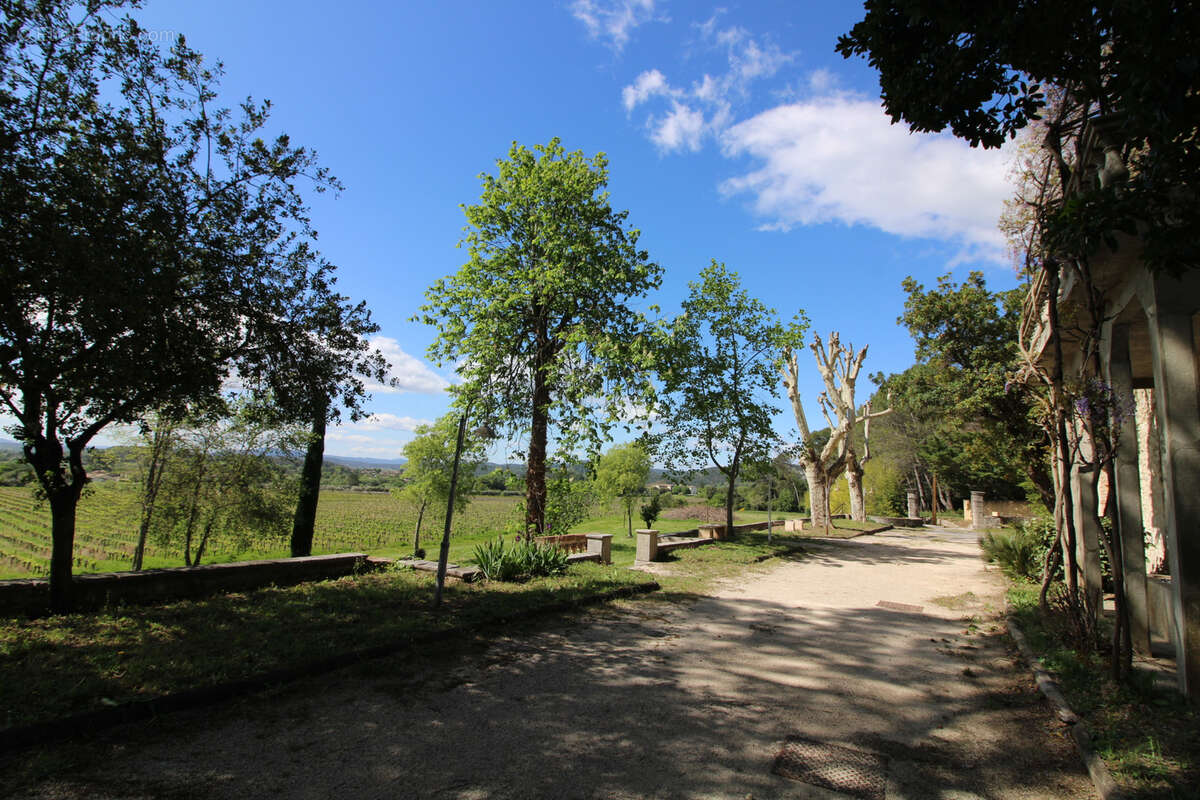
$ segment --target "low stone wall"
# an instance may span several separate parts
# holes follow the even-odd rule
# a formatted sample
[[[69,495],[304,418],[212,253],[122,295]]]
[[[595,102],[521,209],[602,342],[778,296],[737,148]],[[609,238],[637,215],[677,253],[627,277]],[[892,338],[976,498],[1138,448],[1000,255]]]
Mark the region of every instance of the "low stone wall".
[[[919,517],[912,518],[908,517],[896,517],[868,516],[871,521],[886,525],[897,527],[916,528],[923,527],[925,520]]]
[[[119,604],[151,604],[227,592],[252,590],[271,585],[286,586],[309,581],[332,579],[374,568],[365,553],[345,553],[298,558],[276,559],[145,570],[137,572],[99,573],[74,576],[73,587],[76,610],[92,610]],[[40,616],[49,610],[49,582],[43,578],[0,581],[0,616]]]

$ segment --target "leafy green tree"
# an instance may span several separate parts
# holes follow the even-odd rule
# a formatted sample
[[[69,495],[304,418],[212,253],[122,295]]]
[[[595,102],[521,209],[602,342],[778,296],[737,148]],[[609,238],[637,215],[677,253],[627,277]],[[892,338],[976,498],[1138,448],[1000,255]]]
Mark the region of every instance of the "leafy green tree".
[[[438,419],[433,425],[421,425],[416,428],[414,438],[404,446],[403,452],[407,461],[403,473],[405,484],[402,488],[392,490],[394,494],[418,510],[412,551],[416,557],[420,550],[420,533],[424,517],[429,509],[444,507],[450,499],[450,490],[459,419],[457,414],[447,414]],[[469,436],[464,442],[458,479],[454,487],[454,508],[460,511],[465,509],[476,481],[475,472],[485,459],[485,443]]]
[[[51,605],[55,611],[69,610],[77,502],[88,479],[82,456],[97,434],[113,423],[134,422],[150,409],[166,409],[217,396],[228,375],[280,341],[281,322],[295,318],[295,300],[329,278],[330,269],[308,246],[312,232],[300,186],[307,183],[319,191],[337,184],[309,150],[293,145],[288,136],[263,137],[270,105],[245,101],[237,114],[214,106],[218,69],[211,68],[180,39],[164,53],[130,17],[114,17],[124,2],[5,2],[0,37],[0,179],[0,333],[0,400],[17,421],[9,430],[22,444],[52,514]]]
[[[905,372],[881,380],[881,389],[892,394],[897,420],[879,420],[873,435],[877,437],[883,429],[906,431],[911,468],[917,469],[914,482],[921,483],[921,473],[938,472],[940,486],[962,498],[972,489],[982,489],[996,495],[1021,495],[1017,485],[1027,481],[1049,507],[1053,507],[1053,483],[1049,469],[1048,439],[1026,392],[1012,391],[1008,380],[1021,364],[1017,336],[1024,290],[989,291],[982,274],[974,271],[959,285],[948,275],[940,277],[936,289],[928,289],[909,277],[902,283],[907,294],[904,313],[899,319],[915,339],[917,364]],[[944,506],[950,506],[949,494],[941,500]]]
[[[238,552],[266,542],[272,544],[285,537],[296,485],[276,454],[298,447],[306,438],[301,431],[277,428],[273,409],[242,399],[225,408],[170,425],[170,437],[159,443],[164,451],[153,517],[146,517],[155,536],[164,545],[181,547],[185,565],[198,566],[211,546],[219,543]]]
[[[658,492],[654,491],[651,495],[648,502],[640,506],[640,515],[647,529],[652,529],[655,522],[659,516],[661,511],[661,500]]]
[[[682,313],[660,332],[660,376],[664,387],[661,420],[667,432],[659,438],[664,457],[672,468],[693,467],[705,462],[712,463],[726,479],[725,503],[727,528],[732,531],[737,482],[743,459],[764,456],[778,440],[772,426],[772,416],[780,411],[770,400],[778,396],[778,372],[781,352],[800,341],[807,324],[800,318],[786,326],[779,322],[774,311],[742,289],[738,275],[714,260],[689,287],[690,291],[682,306]]]
[[[651,465],[650,455],[640,443],[632,442],[613,447],[601,457],[596,469],[596,482],[602,494],[607,497],[620,499],[625,511],[629,537],[633,536],[632,521],[632,512],[635,499],[644,492]]]
[[[364,303],[355,304],[333,290],[327,264],[320,262],[310,285],[290,303],[288,319],[279,319],[271,329],[272,339],[267,346],[250,349],[239,365],[239,374],[243,382],[271,396],[283,422],[302,422],[310,427],[300,479],[289,550],[294,558],[311,554],[321,482],[327,424],[341,419],[343,409],[353,421],[367,416],[363,405],[369,397],[364,379],[383,384],[389,382],[387,375],[390,365],[379,351],[371,348],[366,337],[379,331]]]
[[[629,401],[644,403],[652,388],[645,369],[649,361],[644,318],[630,303],[659,286],[662,270],[637,248],[639,232],[626,225],[627,212],[613,211],[606,191],[607,161],[602,153],[588,160],[580,151],[567,153],[556,138],[531,150],[514,142],[507,159],[497,161],[497,175],[482,174],[483,190],[479,204],[463,207],[469,224],[463,241],[470,258],[457,273],[434,283],[417,318],[439,329],[428,354],[438,363],[457,362],[462,381],[452,389],[458,401],[495,429],[529,426],[526,486],[526,530],[541,534],[545,528],[547,439],[552,415],[559,445],[568,455],[581,446],[596,454],[610,425],[628,416]]]
[[[549,471],[547,482],[548,489],[545,519],[545,534],[550,535],[561,535],[569,533],[571,528],[587,519],[590,515],[597,499],[597,486],[589,476],[581,474],[567,465],[561,463]]]

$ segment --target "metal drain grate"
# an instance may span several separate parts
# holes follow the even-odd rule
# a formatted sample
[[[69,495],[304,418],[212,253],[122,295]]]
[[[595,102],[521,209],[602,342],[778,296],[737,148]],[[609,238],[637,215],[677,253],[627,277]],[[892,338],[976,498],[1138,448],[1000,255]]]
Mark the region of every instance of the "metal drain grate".
[[[776,757],[772,770],[776,774],[797,781],[826,788],[865,800],[885,800],[887,760],[883,756],[810,740],[790,735]]]
[[[914,613],[921,613],[923,610],[923,606],[902,603],[884,600],[879,600],[876,605],[879,607],[891,610]]]

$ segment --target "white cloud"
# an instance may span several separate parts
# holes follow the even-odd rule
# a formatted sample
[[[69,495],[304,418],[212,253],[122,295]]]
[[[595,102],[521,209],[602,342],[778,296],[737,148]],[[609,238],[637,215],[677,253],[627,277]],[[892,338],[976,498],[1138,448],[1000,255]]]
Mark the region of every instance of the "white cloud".
[[[657,95],[669,95],[673,93],[663,74],[657,69],[641,72],[632,85],[626,86],[622,91],[623,103],[626,111],[631,111],[638,105]]]
[[[433,420],[416,418],[408,416],[400,416],[389,413],[375,413],[355,424],[359,429],[375,431],[386,430],[412,432],[420,425],[433,425]]]
[[[413,392],[418,393],[435,394],[445,390],[450,384],[446,379],[436,374],[426,363],[404,351],[395,338],[377,336],[369,340],[370,345],[380,351],[391,364],[389,376],[397,381],[395,386],[371,383],[367,388],[372,392],[390,393]]]
[[[627,113],[657,97],[669,99],[671,108],[665,113],[650,113],[646,119],[647,134],[663,152],[686,150],[698,153],[707,137],[716,136],[731,123],[733,101],[747,98],[752,82],[773,76],[794,57],[769,41],[756,39],[742,27],[717,28],[718,14],[697,27],[701,41],[708,50],[724,51],[725,70],[716,75],[706,73],[687,90],[674,87],[659,69],[642,71],[633,82],[622,89],[622,102]]]
[[[655,20],[655,0],[575,0],[571,5],[570,9],[573,16],[584,24],[592,38],[605,39],[611,48],[619,52],[629,40],[632,31],[641,25]]]
[[[830,70],[825,68],[821,68],[810,72],[808,79],[809,88],[815,93],[820,94],[826,94],[835,89],[838,83],[838,77]]]
[[[776,107],[728,128],[721,138],[726,157],[748,155],[762,162],[761,168],[727,181],[720,187],[725,194],[751,193],[755,212],[767,220],[764,227],[785,230],[794,226],[833,222],[868,225],[892,234],[957,241],[989,257],[1000,258],[1004,240],[995,225],[1009,191],[1004,153],[975,149],[947,134],[910,134],[904,125],[892,125],[878,103],[843,95],[833,95]]]
[[[673,151],[685,148],[693,152],[699,151],[701,147],[701,140],[706,128],[706,124],[702,113],[693,109],[687,105],[675,102],[672,110],[661,120],[651,119],[649,123],[652,130],[651,138],[662,150]]]

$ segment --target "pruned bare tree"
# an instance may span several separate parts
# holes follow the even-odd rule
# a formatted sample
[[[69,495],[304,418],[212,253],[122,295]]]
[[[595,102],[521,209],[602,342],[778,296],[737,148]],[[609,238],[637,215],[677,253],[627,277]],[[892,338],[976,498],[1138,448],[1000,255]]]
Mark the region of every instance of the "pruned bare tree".
[[[801,438],[799,457],[809,485],[813,525],[820,528],[829,524],[828,494],[831,482],[838,473],[844,471],[849,489],[852,519],[865,520],[862,478],[865,463],[870,458],[869,443],[869,420],[890,413],[892,408],[872,413],[869,402],[861,416],[857,415],[854,397],[856,382],[867,353],[867,346],[856,352],[852,345],[842,345],[839,332],[831,332],[827,348],[818,334],[810,345],[825,387],[818,397],[818,403],[831,431],[829,439],[819,450],[807,422],[798,391],[798,367],[795,354],[789,350],[785,352],[783,370],[784,384],[792,404]],[[864,445],[861,459],[853,440],[853,430],[858,423],[864,425]]]

